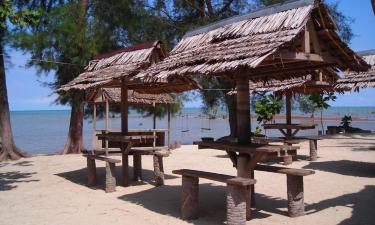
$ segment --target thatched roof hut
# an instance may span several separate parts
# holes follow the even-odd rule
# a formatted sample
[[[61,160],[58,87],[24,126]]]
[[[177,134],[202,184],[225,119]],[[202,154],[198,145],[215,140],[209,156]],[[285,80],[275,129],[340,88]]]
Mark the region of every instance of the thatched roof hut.
[[[166,59],[143,72],[138,76],[151,80],[162,80],[169,77],[189,75],[225,75],[233,78],[240,74],[246,74],[253,81],[275,78],[280,80],[292,77],[302,76],[314,73],[318,69],[347,70],[362,71],[368,69],[368,65],[344,43],[336,32],[337,26],[330,15],[325,5],[318,0],[298,0],[276,5],[247,14],[223,20],[213,24],[188,32],[170,53]]]
[[[254,82],[250,82],[249,89],[251,93],[256,92],[271,92],[284,93],[289,92],[303,94],[321,93],[334,91],[334,83],[338,77],[337,75],[333,76],[322,76],[322,80],[314,80],[314,78],[311,74],[306,76],[300,77],[282,80],[272,79],[265,81]],[[228,92],[229,96],[237,93],[237,90],[232,91]]]
[[[371,67],[368,71],[364,72],[357,73],[353,72],[345,75],[337,81],[337,83],[335,87],[335,89],[340,91],[347,90],[353,90],[358,91],[359,89],[360,88],[375,87],[375,49],[371,50],[359,52],[357,53],[363,57],[363,58]]]
[[[152,106],[155,104],[172,104],[177,102],[168,94],[145,94],[139,93],[133,90],[128,90],[128,99],[129,105],[136,106]],[[90,93],[86,101],[87,103],[104,104],[108,100],[109,104],[121,104],[121,88],[101,88],[103,89],[96,90]]]
[[[83,90],[93,89],[101,87],[120,87],[122,79],[126,82],[128,89],[134,90],[138,90],[138,92],[155,93],[172,92],[179,92],[197,88],[197,84],[189,78],[172,79],[166,80],[157,84],[153,83],[146,84],[139,79],[134,79],[135,76],[141,71],[146,69],[153,64],[162,60],[167,56],[162,43],[159,40],[154,42],[146,43],[116,50],[99,55],[90,61],[84,72],[67,84],[62,86],[58,91]]]

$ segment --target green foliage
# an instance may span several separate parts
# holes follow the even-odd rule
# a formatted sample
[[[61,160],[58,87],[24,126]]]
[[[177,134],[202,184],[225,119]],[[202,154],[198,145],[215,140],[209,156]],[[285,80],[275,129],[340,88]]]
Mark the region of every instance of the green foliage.
[[[254,136],[258,137],[261,136],[262,136],[262,129],[261,128],[257,126],[255,130]]]
[[[351,127],[352,117],[350,116],[345,115],[341,120],[341,126],[347,131],[349,131]]]
[[[19,26],[24,27],[31,24],[36,24],[38,20],[40,13],[38,10],[16,9],[15,9],[13,4],[11,1],[7,0],[2,0],[0,3],[0,28],[4,30],[7,28],[7,21],[8,21],[13,24]]]
[[[258,101],[256,102],[255,107],[255,112],[257,115],[257,121],[259,122],[266,123],[272,121],[274,115],[279,114],[281,111],[282,105],[282,101],[274,96],[275,95],[267,95],[262,98]]]
[[[333,94],[335,93],[330,93],[326,95],[322,94],[316,94],[309,96],[309,100],[315,105],[315,107],[321,110],[329,108],[331,106],[327,103],[330,101],[335,101],[337,97]]]
[[[299,97],[298,95],[296,99],[298,104],[298,109],[302,112],[306,114],[310,114],[314,115],[314,114],[317,110],[316,106],[313,101],[309,98],[309,96],[304,95],[300,95]]]

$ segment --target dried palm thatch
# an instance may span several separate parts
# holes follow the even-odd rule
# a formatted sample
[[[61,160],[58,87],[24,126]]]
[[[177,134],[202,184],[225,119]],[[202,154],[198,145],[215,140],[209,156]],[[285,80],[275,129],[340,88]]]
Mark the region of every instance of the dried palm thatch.
[[[363,57],[363,58],[371,67],[368,71],[364,72],[357,73],[353,72],[345,75],[342,78],[338,79],[335,89],[339,91],[350,90],[358,91],[360,88],[375,87],[375,50],[370,50],[366,51],[360,52],[357,53]]]
[[[62,86],[58,91],[81,90],[94,89],[100,87],[118,87],[124,78],[128,85],[129,89],[139,90],[141,92],[159,93],[166,92],[176,92],[193,89],[197,87],[195,82],[187,78],[181,79],[168,80],[158,84],[152,83],[145,84],[139,79],[135,80],[134,76],[151,65],[164,59],[165,55],[166,54],[160,41],[155,41],[113,51],[97,56],[91,61],[89,63],[84,72],[67,84]],[[167,83],[170,80],[171,84]]]
[[[158,81],[177,76],[202,75],[225,75],[231,77],[246,74],[253,81],[263,80],[264,77],[282,80],[286,78],[308,75],[312,69],[329,67],[342,70],[349,68],[356,71],[368,69],[368,65],[347,46],[336,33],[336,26],[324,4],[317,0],[300,0],[298,1],[289,1],[285,4],[277,5],[248,14],[224,20],[187,33],[183,38],[174,48],[166,59],[152,66],[137,76],[150,81]],[[307,31],[310,23],[316,34],[316,42],[320,45],[319,49],[315,49],[310,52],[318,55],[315,60],[310,53],[306,54],[301,45],[306,29]]]
[[[328,76],[327,74],[324,76],[322,76],[322,80],[317,80],[311,75],[295,78],[286,79],[281,81],[276,79],[273,79],[265,81],[254,82],[250,82],[249,87],[251,93],[256,92],[277,92],[282,93],[289,92],[303,94],[308,94],[330,92],[334,91],[334,83],[338,78],[337,74]],[[229,92],[228,91],[228,95],[232,95],[238,92],[234,90]]]
[[[133,90],[128,90],[128,101],[130,105],[137,106],[151,106],[154,104],[172,104],[177,102],[168,94],[142,94],[137,92]],[[103,88],[98,90],[93,91],[87,98],[86,102],[91,103],[105,103],[107,99],[110,104],[121,104],[121,88]]]

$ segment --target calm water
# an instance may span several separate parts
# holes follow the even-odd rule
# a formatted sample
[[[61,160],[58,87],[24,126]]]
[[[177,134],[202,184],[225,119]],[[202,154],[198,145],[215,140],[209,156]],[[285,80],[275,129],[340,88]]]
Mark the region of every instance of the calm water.
[[[17,111],[11,113],[11,120],[15,138],[17,145],[27,152],[34,154],[40,154],[53,153],[62,150],[66,140],[70,114],[70,111]],[[203,136],[208,136],[217,138],[229,134],[229,127],[227,119],[220,118],[215,120],[210,120],[200,117],[201,113],[200,109],[184,109],[180,114],[175,116],[172,120],[172,141],[176,141],[185,144],[191,144],[194,140],[198,140]],[[375,107],[333,107],[324,112],[325,117],[341,117],[345,115],[351,115],[359,118],[375,120]],[[148,129],[152,128],[152,118],[145,118],[135,113],[130,113],[129,120],[129,129]],[[92,140],[92,125],[91,120],[84,120],[84,142],[87,149],[91,148]],[[360,121],[358,122],[353,122],[353,126],[375,131],[375,121]],[[110,128],[115,129],[120,129],[120,118],[110,118]],[[167,119],[157,120],[157,128],[167,128]],[[318,133],[318,128],[315,130],[306,131],[298,133],[301,135],[312,135]],[[330,125],[338,125],[340,122],[333,120],[325,121],[325,126]],[[104,120],[98,120],[97,129],[104,129]],[[271,136],[278,136],[280,135],[277,131],[266,133]],[[253,130],[258,126],[257,122],[253,120],[252,125]],[[299,119],[292,122],[304,122]],[[302,114],[299,112],[294,112],[294,114]]]

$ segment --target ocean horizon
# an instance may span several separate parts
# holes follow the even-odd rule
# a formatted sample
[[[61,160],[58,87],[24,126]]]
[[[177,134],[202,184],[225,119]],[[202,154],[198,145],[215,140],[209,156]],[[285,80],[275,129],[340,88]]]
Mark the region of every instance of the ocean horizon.
[[[49,154],[62,151],[67,138],[70,116],[70,110],[18,110],[16,111],[11,111],[11,123],[16,144],[25,151],[31,154]],[[210,119],[202,113],[201,108],[185,108],[172,117],[171,132],[171,137],[172,143],[177,142],[183,144],[192,144],[192,142],[206,136],[218,138],[229,134],[229,125],[225,110],[218,111],[217,119]],[[353,122],[353,126],[368,130],[375,131],[375,107],[332,107],[322,113],[327,120],[323,122],[325,127],[332,125],[336,126],[340,124],[340,118],[346,115],[350,115],[354,118]],[[152,117],[144,117],[134,110],[130,110],[129,117],[129,129],[148,129],[152,128]],[[83,133],[84,144],[87,149],[91,149],[93,140],[92,118],[88,118],[84,120]],[[321,130],[319,118],[319,113],[315,114],[315,123],[319,125],[315,130],[301,131],[298,135],[313,135],[318,134],[318,130]],[[111,129],[120,130],[120,118],[117,114],[115,117],[111,117],[109,123]],[[296,117],[292,120],[296,123],[308,120],[311,121],[310,116],[302,113],[297,110],[293,110],[293,115],[305,116],[305,118]],[[167,129],[167,118],[157,119],[156,127],[162,129]],[[97,123],[97,129],[104,129],[104,123],[103,119],[99,119]],[[252,117],[252,130],[261,125]],[[272,136],[281,136],[277,131],[267,131],[267,135]],[[276,122],[284,122],[281,116]],[[254,111],[252,115],[254,118]]]

